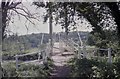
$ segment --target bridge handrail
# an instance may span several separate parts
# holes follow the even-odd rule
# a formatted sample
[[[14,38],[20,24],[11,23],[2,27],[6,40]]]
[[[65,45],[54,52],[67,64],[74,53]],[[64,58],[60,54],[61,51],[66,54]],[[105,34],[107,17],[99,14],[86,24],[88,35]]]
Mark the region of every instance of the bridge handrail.
[[[34,53],[30,53],[19,55],[13,56],[16,57],[20,57],[30,55],[40,53],[38,52],[32,52]]]

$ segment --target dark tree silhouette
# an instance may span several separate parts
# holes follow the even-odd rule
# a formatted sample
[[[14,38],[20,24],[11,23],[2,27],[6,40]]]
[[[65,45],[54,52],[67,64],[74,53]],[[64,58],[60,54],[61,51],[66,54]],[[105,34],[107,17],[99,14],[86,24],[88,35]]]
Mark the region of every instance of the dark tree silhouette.
[[[120,38],[120,9],[119,11],[120,6],[119,8],[119,3],[115,2],[107,2],[109,3],[104,3],[110,8],[112,16],[115,18],[115,21],[117,25],[117,30]]]

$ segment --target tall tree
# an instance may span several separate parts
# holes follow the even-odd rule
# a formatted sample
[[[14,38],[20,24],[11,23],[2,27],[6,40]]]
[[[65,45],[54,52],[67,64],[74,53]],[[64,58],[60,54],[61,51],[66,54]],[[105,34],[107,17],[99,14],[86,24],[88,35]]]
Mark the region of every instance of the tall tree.
[[[109,8],[111,11],[111,13],[114,18],[117,25],[117,30],[120,38],[120,4],[116,2],[107,2],[109,3],[105,3]]]
[[[10,3],[11,1],[10,0],[7,2],[6,2],[3,0],[2,0],[1,4],[2,12],[2,39],[4,39],[6,35],[5,34],[5,29],[7,25],[7,23],[10,19],[10,17],[8,17],[8,12],[9,10],[14,8],[20,4],[21,4],[21,2],[13,3],[14,2]]]
[[[35,19],[39,21],[34,15],[35,14],[33,14],[23,5],[22,0],[20,1],[16,1],[10,0],[6,1],[2,0],[1,2],[2,16],[2,38],[3,40],[6,36],[6,28],[9,24],[10,20],[11,22],[11,17],[15,16],[11,14],[16,13],[19,17],[22,16],[27,19],[30,23],[34,24],[31,20],[31,19]]]
[[[112,16],[111,15],[110,10],[106,7],[104,3],[87,3],[71,2],[59,2],[57,3],[53,3],[53,16],[55,16],[54,19],[54,21],[64,27],[66,32],[70,31],[69,30],[69,28],[73,23],[73,26],[77,24],[75,17],[78,17],[79,19],[83,19],[83,18],[87,20],[92,26],[93,28],[93,32],[99,32],[99,33],[101,37],[101,38],[105,39],[103,28],[106,27],[108,27],[110,24],[113,25],[112,23],[115,23],[110,21],[114,21]],[[37,7],[42,7],[47,9],[49,4],[47,3],[46,7],[42,2],[34,2],[35,5],[37,5]],[[45,22],[47,20],[48,16],[48,14],[46,14],[44,20],[45,18]]]

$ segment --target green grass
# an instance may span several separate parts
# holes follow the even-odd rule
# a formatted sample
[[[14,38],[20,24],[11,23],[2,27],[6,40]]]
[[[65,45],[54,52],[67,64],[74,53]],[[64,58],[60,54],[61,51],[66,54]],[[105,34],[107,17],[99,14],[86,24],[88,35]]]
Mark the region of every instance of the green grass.
[[[16,63],[15,62],[11,62],[3,63],[2,65],[3,71],[4,69],[5,76],[10,77],[49,77],[51,70],[52,72],[53,61],[50,59],[48,59],[48,70],[47,68],[46,70],[44,65],[39,65],[29,64],[25,64],[19,65],[21,66],[17,69],[19,70],[16,70]]]

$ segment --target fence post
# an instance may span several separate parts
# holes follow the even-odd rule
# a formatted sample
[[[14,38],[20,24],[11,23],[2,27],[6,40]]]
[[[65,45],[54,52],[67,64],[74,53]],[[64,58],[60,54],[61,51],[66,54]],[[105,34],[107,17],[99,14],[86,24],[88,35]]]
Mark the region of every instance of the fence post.
[[[81,49],[79,45],[78,50],[78,59],[82,58],[81,57]]]
[[[95,48],[93,52],[93,57],[98,56],[97,53],[97,49]]]
[[[43,58],[43,64],[47,63],[46,62],[46,58],[45,51],[43,51],[43,56],[42,54]]]
[[[86,58],[87,53],[86,55],[86,48],[84,44],[83,46],[83,58]]]
[[[64,52],[65,51],[64,47],[65,49],[65,44],[61,39],[61,47],[60,45],[61,49],[60,47],[61,52],[60,50],[61,54],[61,56]]]
[[[2,44],[0,44],[0,61],[2,65]]]
[[[62,53],[62,43],[59,39],[59,48],[61,55]]]
[[[46,52],[48,53],[50,58],[51,58],[51,57],[53,54],[53,40],[49,39],[49,42],[47,46],[48,51]],[[52,42],[52,43],[51,44],[51,42]]]
[[[51,47],[50,49],[50,44],[47,44],[46,50],[45,53],[45,57],[50,57],[50,53]]]
[[[43,58],[43,62],[45,62],[45,51],[43,51],[42,54]]]
[[[111,52],[111,48],[108,48],[108,63],[112,63],[112,59]]]
[[[40,61],[41,53],[39,51],[38,56],[38,61]]]
[[[16,60],[16,70],[18,70],[18,55],[15,56]]]

